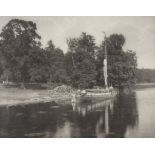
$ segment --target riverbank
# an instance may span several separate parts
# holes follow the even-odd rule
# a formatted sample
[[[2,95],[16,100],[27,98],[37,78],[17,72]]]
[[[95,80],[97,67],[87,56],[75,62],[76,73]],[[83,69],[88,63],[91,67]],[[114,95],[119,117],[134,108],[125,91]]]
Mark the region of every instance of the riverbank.
[[[14,105],[23,104],[40,103],[50,102],[54,101],[58,103],[64,104],[69,102],[71,99],[71,95],[69,94],[52,94],[52,91],[50,90],[35,90],[29,89],[11,88],[1,88],[0,91],[0,106],[5,105],[9,106]]]
[[[155,88],[155,83],[139,83],[137,84],[136,84],[135,88],[138,89],[151,88]]]
[[[72,98],[72,93],[64,92],[60,93],[59,91],[58,93],[54,92],[54,89],[30,89],[12,88],[0,88],[0,106],[5,105],[9,106],[21,104],[19,105],[22,105],[35,103],[39,103],[54,102],[54,101],[57,102],[59,104],[66,104],[70,103],[70,102]],[[155,88],[155,83],[140,83],[135,86],[135,89]]]

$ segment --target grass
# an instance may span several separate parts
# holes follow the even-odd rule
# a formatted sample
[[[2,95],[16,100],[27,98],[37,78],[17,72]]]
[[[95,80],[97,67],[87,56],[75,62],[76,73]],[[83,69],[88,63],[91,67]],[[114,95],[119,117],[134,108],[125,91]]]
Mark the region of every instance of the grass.
[[[13,106],[11,105],[23,104],[38,103],[42,103],[55,101],[60,104],[66,104],[70,103],[71,97],[69,94],[60,94],[56,95],[52,94],[52,91],[45,89],[30,89],[12,88],[1,88],[0,91],[0,106],[2,105]]]
[[[24,103],[37,102],[42,101],[49,99],[49,91],[47,90],[32,90],[28,89],[12,88],[1,88],[0,91],[0,105],[8,105]]]

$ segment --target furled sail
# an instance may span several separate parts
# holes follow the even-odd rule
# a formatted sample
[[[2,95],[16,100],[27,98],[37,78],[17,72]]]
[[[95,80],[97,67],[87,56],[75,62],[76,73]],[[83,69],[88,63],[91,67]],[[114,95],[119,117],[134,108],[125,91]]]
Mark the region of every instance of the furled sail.
[[[103,69],[104,75],[105,85],[106,89],[108,86],[107,77],[108,79],[107,70],[107,59],[104,59],[103,64]]]
[[[105,47],[104,45],[105,49],[105,58],[103,62],[103,71],[104,75],[105,87],[108,88],[108,80],[107,67],[107,53],[106,40],[106,35],[104,31],[104,36],[105,34],[104,38],[105,42]]]

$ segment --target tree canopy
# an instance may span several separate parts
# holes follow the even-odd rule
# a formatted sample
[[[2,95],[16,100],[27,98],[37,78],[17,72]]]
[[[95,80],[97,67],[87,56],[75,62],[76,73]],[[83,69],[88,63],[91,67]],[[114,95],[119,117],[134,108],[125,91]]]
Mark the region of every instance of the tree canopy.
[[[29,55],[31,51],[36,45],[41,37],[37,34],[36,29],[36,24],[31,21],[26,21],[17,19],[13,19],[7,23],[2,30],[1,35],[0,33],[1,41],[1,50],[3,58],[3,67],[5,71],[7,70],[12,76],[12,80],[25,82],[26,81],[30,78],[28,77],[29,59]],[[9,76],[8,73],[7,76]]]
[[[95,41],[94,37],[85,33],[82,33],[80,37],[78,38],[71,38],[67,41],[68,45],[68,52],[66,55],[66,69],[70,76],[72,81],[73,86],[79,88],[86,88],[93,87],[94,83],[95,84],[96,73],[95,56],[94,58],[95,48]]]
[[[121,34],[113,34],[106,38],[107,39],[103,41],[98,51],[97,62],[97,68],[98,72],[97,79],[97,83],[100,85],[104,85],[103,66],[103,61],[105,57],[105,45],[107,46],[107,50],[108,68],[108,81],[109,85],[111,85],[115,87],[119,87],[130,86],[130,85],[135,83],[135,77],[137,65],[137,62],[136,53],[131,50],[127,51],[125,51],[123,50],[123,46],[125,42],[125,37]]]
[[[105,46],[106,46],[108,57],[107,55],[108,63],[108,85],[111,85],[115,87],[119,87],[128,86],[135,83],[135,79],[137,71],[137,63],[136,54],[133,50],[124,51],[123,47],[126,41],[125,37],[121,34],[113,34],[107,37],[102,42],[100,46],[97,46],[95,42],[95,37],[91,35],[84,32],[78,37],[72,38],[67,39],[68,51],[64,54],[63,50],[55,46],[52,40],[48,40],[47,47],[43,47],[41,44],[41,36],[37,32],[37,27],[35,23],[31,21],[27,21],[18,19],[13,19],[8,22],[3,28],[0,34],[0,79],[15,82],[32,82],[45,83],[49,82],[50,84],[55,83],[61,83],[72,85],[73,87],[82,89],[85,88],[91,88],[96,85],[104,87],[103,62],[105,55]]]

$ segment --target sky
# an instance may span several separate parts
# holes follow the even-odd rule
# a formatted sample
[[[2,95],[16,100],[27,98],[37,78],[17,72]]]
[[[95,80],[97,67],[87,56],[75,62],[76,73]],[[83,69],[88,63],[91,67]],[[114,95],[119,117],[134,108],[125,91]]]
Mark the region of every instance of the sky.
[[[47,46],[47,42],[50,40],[54,41],[55,46],[61,48],[65,52],[67,52],[67,48],[66,39],[73,37],[79,37],[82,32],[86,32],[94,36],[96,40],[96,45],[100,45],[104,37],[102,32],[106,32],[107,36],[114,33],[122,34],[126,37],[126,42],[124,46],[124,51],[129,49],[135,51],[137,55],[138,63],[138,68],[155,68],[155,17],[140,17],[136,16],[130,17],[122,17],[116,16],[112,17],[104,16],[96,16],[91,17],[91,16],[87,17],[83,16],[77,17],[79,16],[58,16],[54,17],[54,16],[45,17],[33,16],[25,17],[19,16],[21,17],[0,17],[0,33],[2,28],[7,24],[9,20],[16,18],[27,20],[31,20],[37,24],[37,32],[42,36],[41,41],[44,47]]]

